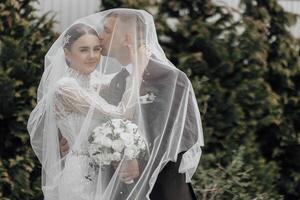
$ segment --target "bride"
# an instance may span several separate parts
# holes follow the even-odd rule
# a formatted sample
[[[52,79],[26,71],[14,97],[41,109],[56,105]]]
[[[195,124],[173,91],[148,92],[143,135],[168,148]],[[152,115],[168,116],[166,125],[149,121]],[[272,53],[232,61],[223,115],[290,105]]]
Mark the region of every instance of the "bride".
[[[88,128],[87,133],[91,132],[93,127],[106,121],[106,117],[122,117],[122,109],[125,101],[121,101],[118,107],[113,106],[109,104],[102,98],[98,95],[94,88],[90,88],[91,76],[100,60],[100,54],[101,50],[100,43],[97,32],[89,26],[82,24],[77,24],[68,29],[65,35],[63,45],[66,61],[68,67],[66,75],[57,82],[57,86],[54,92],[54,101],[56,121],[60,132],[67,141],[71,149],[70,153],[66,155],[64,168],[58,184],[59,192],[59,199],[92,199],[94,195],[96,183],[96,174],[87,179],[88,173],[92,169],[89,165],[91,158],[87,156],[88,148],[88,142],[83,138],[80,140],[78,139],[83,136],[77,136],[80,132],[88,111],[92,105],[95,107],[94,113],[95,117],[92,117]],[[105,178],[103,173],[101,179]],[[74,144],[80,142],[77,146]]]
[[[129,113],[127,107],[130,99],[129,97],[132,93],[126,91],[118,107],[107,103],[99,94],[99,88],[106,86],[99,81],[106,78],[95,71],[100,61],[101,53],[101,48],[98,33],[91,27],[82,23],[78,23],[70,27],[64,35],[62,45],[62,52],[56,52],[56,60],[52,59],[53,63],[45,69],[39,89],[40,92],[46,90],[48,94],[41,97],[31,115],[29,120],[28,127],[32,138],[38,138],[43,136],[35,135],[39,119],[37,117],[41,118],[45,115],[43,120],[49,122],[44,125],[43,134],[47,136],[41,142],[47,143],[43,146],[45,155],[40,155],[44,173],[43,176],[44,187],[42,188],[46,199],[70,199],[74,200],[93,199],[96,192],[101,192],[96,190],[97,180],[102,186],[102,190],[108,183],[108,173],[91,174],[94,176],[88,178],[89,172],[95,173],[90,165],[91,158],[87,156],[88,148],[88,137],[93,128],[113,117],[117,118],[128,117]],[[66,138],[71,150],[68,154],[60,158],[58,152],[57,136]],[[40,146],[34,146],[39,142],[33,140],[32,145],[38,156]],[[57,66],[60,56],[64,57],[66,65]],[[90,120],[87,120],[89,114],[91,115]],[[65,66],[66,70],[61,70]]]
[[[194,92],[191,84],[186,75],[172,64],[166,57],[158,42],[153,17],[145,11],[129,9],[113,9],[91,15],[78,20],[61,34],[46,54],[44,72],[38,88],[37,97],[37,104],[32,112],[28,121],[28,129],[32,147],[42,166],[42,188],[45,200],[97,200],[150,199],[150,192],[156,190],[157,198],[168,199],[175,197],[179,199],[184,199],[186,189],[197,167],[201,154],[201,148],[203,140],[200,116]],[[60,138],[66,139],[69,148],[68,153],[61,153]],[[175,189],[178,193],[172,193]]]

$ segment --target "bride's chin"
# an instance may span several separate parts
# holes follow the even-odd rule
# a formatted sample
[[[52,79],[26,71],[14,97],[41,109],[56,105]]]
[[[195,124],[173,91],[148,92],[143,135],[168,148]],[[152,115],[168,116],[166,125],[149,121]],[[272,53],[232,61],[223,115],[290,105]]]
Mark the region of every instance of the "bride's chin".
[[[86,68],[85,73],[88,74],[93,73],[91,72],[95,71],[97,66],[86,66]]]
[[[95,69],[87,71],[86,70],[85,74],[88,75],[95,71]]]

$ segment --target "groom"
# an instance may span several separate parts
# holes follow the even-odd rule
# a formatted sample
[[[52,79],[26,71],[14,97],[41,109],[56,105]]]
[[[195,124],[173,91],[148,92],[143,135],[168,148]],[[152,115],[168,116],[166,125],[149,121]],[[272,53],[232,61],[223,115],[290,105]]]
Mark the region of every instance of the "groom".
[[[116,20],[124,20],[124,27],[133,25],[131,24],[126,24],[126,18],[131,17],[130,14],[119,13],[118,11],[112,11],[104,20],[104,28],[99,36],[101,41],[102,53],[103,56],[109,56],[115,58],[123,66],[123,70],[112,79],[109,88],[109,94],[106,98],[105,95],[101,95],[111,104],[117,105],[120,101],[124,92],[126,83],[126,77],[130,76],[133,70],[133,60],[132,53],[130,50],[130,46],[132,46],[133,36],[122,29],[116,27]],[[150,129],[151,138],[146,138],[150,141],[153,141],[160,134],[155,131],[155,127],[151,125],[154,121],[159,120],[159,110],[153,110],[153,107],[163,108],[167,105],[163,105],[164,99],[164,92],[169,89],[166,85],[164,86],[157,84],[168,76],[169,72],[167,67],[164,67],[162,63],[157,61],[153,55],[151,55],[144,67],[140,89],[140,96],[144,96],[150,92],[155,92],[155,98],[151,99],[147,99],[152,103],[142,104],[142,112],[147,113],[145,125],[148,131]],[[150,194],[150,200],[196,200],[196,197],[190,183],[186,183],[186,179],[184,174],[178,172],[182,156],[184,152],[179,153],[176,162],[169,161],[160,172]],[[140,174],[140,170],[146,164],[136,160],[132,160],[127,163],[124,173],[126,177],[120,177],[123,182],[137,178]],[[64,152],[68,150],[68,146],[65,140],[61,139],[60,141],[61,151]],[[143,22],[137,20],[134,26],[141,30],[145,30]],[[145,35],[142,31],[137,40],[141,44],[137,44],[142,46],[145,39]],[[175,119],[170,119],[168,126],[173,126]],[[176,107],[179,103],[174,100],[176,102],[172,102],[172,108]],[[192,119],[186,120],[193,124],[193,116],[187,116]],[[173,112],[171,109],[170,113],[176,113],[175,108]],[[116,87],[116,85],[120,85],[124,87]],[[191,131],[184,129],[186,132]],[[182,94],[175,94],[179,96]],[[155,104],[157,106],[151,106]]]
[[[121,64],[128,72],[127,76],[131,75],[133,58],[130,51],[130,46],[133,46],[133,40],[136,39],[139,44],[136,45],[143,45],[145,35],[144,30],[144,23],[137,17],[136,24],[134,24],[134,28],[141,31],[136,33],[136,38],[132,35],[128,33],[122,28],[116,27],[116,20],[119,19],[124,27],[133,26],[125,19],[131,17],[135,14],[122,13],[117,11],[114,11],[105,18],[103,31],[99,34],[102,51],[102,55],[113,57],[118,60]],[[167,163],[159,174],[152,191],[150,195],[150,199],[157,200],[183,200],[197,199],[190,184],[185,182],[185,175],[178,172],[183,152],[178,155],[177,163],[171,162],[171,161]],[[157,83],[163,78],[167,77],[169,73],[167,68],[163,66],[160,62],[156,62],[152,55],[149,61],[146,65],[142,76],[143,79],[140,88],[140,96],[142,96],[150,91],[154,91],[156,95],[156,99],[152,99],[153,104],[161,100],[160,98],[164,98],[163,92],[168,89],[167,87],[163,88],[159,87]],[[148,130],[152,130],[152,138],[148,138],[148,140],[153,141],[156,136],[157,136],[154,129],[151,124],[157,117],[157,110],[152,110],[151,102],[148,104],[142,104],[142,108],[143,113],[147,113],[147,121],[145,124]],[[136,178],[136,174],[139,170],[139,162],[131,162],[127,169],[129,173],[132,172],[132,178]],[[115,92],[120,95],[113,100],[107,99],[107,101],[112,103],[118,99],[116,103],[117,103],[122,99],[120,92]],[[116,87],[110,86],[112,90]],[[139,55],[139,57],[144,56],[146,55]],[[113,80],[110,84],[114,84]]]

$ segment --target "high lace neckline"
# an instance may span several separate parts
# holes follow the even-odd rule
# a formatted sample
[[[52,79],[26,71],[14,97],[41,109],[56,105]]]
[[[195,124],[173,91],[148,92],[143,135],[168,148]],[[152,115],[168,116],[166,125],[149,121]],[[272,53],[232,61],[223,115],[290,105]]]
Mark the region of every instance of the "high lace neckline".
[[[67,72],[70,77],[72,77],[76,80],[77,80],[80,86],[85,88],[89,88],[90,84],[91,75],[89,74],[85,74],[81,73],[77,70],[70,67],[68,67]]]

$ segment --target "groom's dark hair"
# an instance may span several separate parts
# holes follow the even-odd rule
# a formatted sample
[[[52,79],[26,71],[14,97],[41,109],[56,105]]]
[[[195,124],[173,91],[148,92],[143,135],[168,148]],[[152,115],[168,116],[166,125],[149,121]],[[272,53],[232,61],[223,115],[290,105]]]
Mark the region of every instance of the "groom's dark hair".
[[[115,10],[111,12],[105,17],[114,17],[119,19],[120,21],[126,25],[130,25],[132,23],[136,23],[136,30],[135,30],[137,34],[137,45],[139,46],[145,43],[146,39],[146,29],[147,27],[144,19],[143,16],[137,15],[136,12],[134,12],[126,10],[127,11],[119,10]]]

